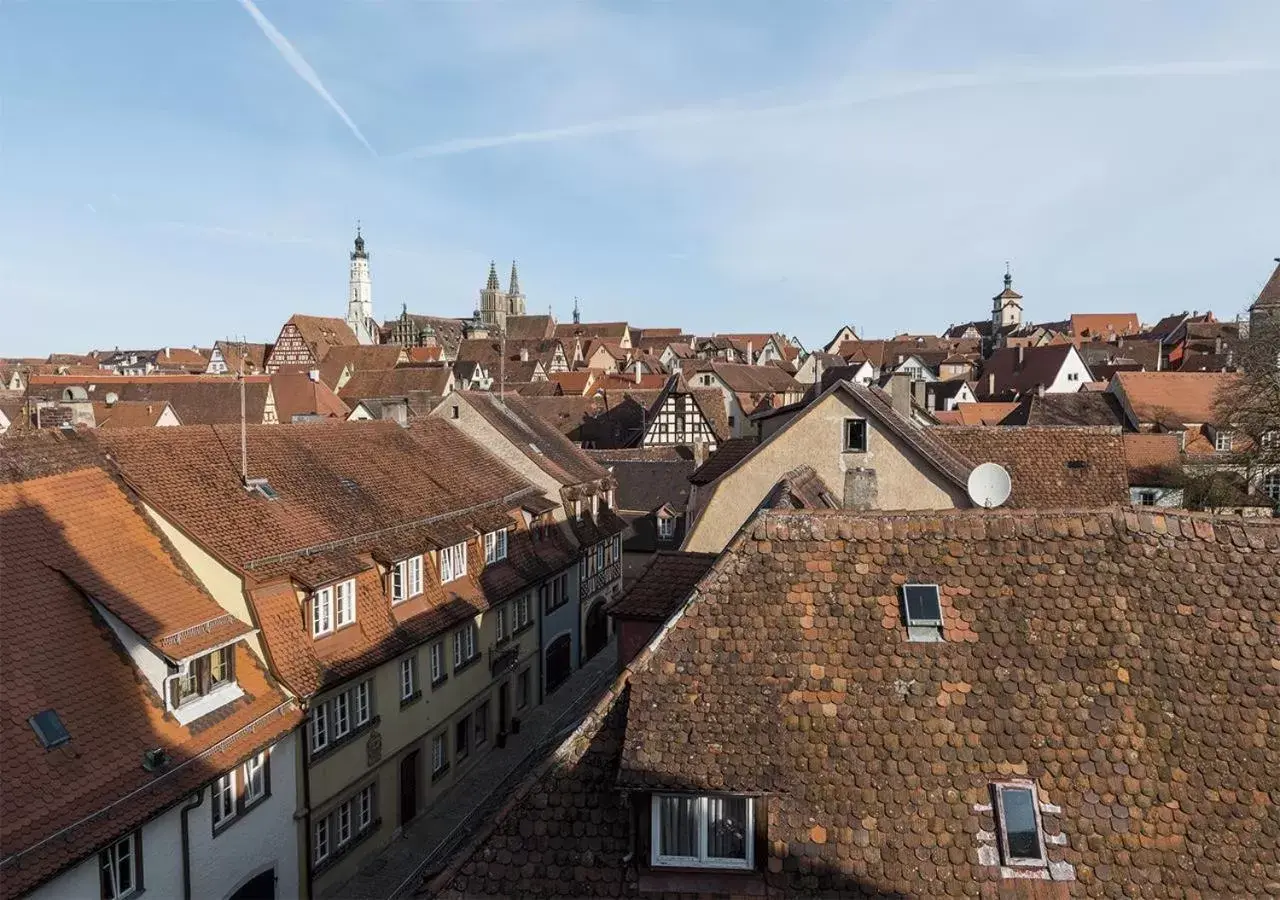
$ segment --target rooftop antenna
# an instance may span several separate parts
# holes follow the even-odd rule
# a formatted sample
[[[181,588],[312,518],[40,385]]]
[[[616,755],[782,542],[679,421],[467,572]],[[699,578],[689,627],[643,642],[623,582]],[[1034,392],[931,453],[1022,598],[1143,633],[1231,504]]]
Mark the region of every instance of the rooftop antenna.
[[[1007,470],[998,464],[991,462],[986,462],[977,466],[970,474],[967,481],[967,492],[970,499],[976,506],[988,509],[999,507],[1009,499],[1011,491],[1011,479]]]
[[[243,334],[239,342],[239,356],[238,375],[240,399],[240,441],[242,485],[248,486],[247,454],[246,403],[246,394],[244,364],[247,348]]]

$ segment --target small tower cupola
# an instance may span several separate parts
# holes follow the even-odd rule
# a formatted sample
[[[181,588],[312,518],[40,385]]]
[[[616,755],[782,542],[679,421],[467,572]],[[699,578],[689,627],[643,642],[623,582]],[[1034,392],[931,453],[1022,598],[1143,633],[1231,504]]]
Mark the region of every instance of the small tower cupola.
[[[1022,295],[1016,292],[1012,287],[1012,277],[1010,268],[1007,262],[1003,290],[993,298],[992,317],[993,332],[998,332],[1011,326],[1015,328],[1021,325],[1022,317]]]

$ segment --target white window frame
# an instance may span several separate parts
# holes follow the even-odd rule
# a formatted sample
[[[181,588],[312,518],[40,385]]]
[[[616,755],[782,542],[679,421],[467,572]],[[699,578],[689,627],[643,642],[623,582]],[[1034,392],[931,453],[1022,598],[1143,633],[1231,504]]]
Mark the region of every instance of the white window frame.
[[[401,659],[400,672],[401,696],[402,701],[409,701],[417,691],[416,654]]]
[[[432,742],[432,774],[435,775],[444,770],[448,764],[448,749],[449,729],[446,728],[444,732],[433,737]]]
[[[311,598],[312,610],[312,632],[314,638],[333,632],[333,590],[331,586],[314,591]]]
[[[316,820],[313,831],[313,866],[318,865],[328,858],[330,851],[329,840],[330,836],[328,816]]]
[[[334,585],[334,621],[335,629],[341,628],[354,623],[356,619],[355,590],[355,579],[349,579]]]
[[[236,793],[236,773],[234,769],[217,778],[211,788],[211,803],[214,829],[218,829],[228,824],[235,818],[237,812]]]
[[[754,867],[754,802],[752,797],[737,795],[717,795],[746,801],[747,810],[744,846],[746,859],[731,859],[707,857],[709,823],[707,817],[708,801],[712,795],[654,794],[651,798],[651,862],[653,866],[749,870]],[[664,856],[660,854],[661,840],[661,801],[665,798],[690,799],[691,795],[697,802],[698,834],[698,857]]]
[[[1260,444],[1262,450],[1267,451],[1280,449],[1280,430],[1275,429],[1271,429],[1266,431],[1261,435]]]
[[[247,760],[242,765],[242,774],[244,792],[243,799],[243,804],[246,809],[267,797],[267,781],[268,751],[265,750]],[[257,790],[253,785],[256,777],[258,783]]]
[[[392,568],[392,603],[396,604],[420,595],[423,591],[423,567],[422,556],[418,555],[398,562]]]
[[[371,784],[362,788],[357,797],[358,816],[357,821],[357,829],[359,833],[363,833],[370,827],[373,817],[373,785]]]
[[[1233,446],[1234,434],[1231,430],[1223,429],[1215,430],[1215,452],[1230,452]]]
[[[352,803],[348,801],[343,803],[337,808],[335,818],[336,846],[341,847],[350,842],[353,833],[352,826]]]
[[[334,723],[333,727],[333,739],[336,741],[340,740],[350,733],[351,727],[350,704],[350,696],[344,692],[332,698]]]
[[[438,641],[431,645],[429,650],[430,660],[430,672],[432,684],[437,684],[443,681],[447,674],[445,670],[445,662],[442,641]]]
[[[329,743],[328,724],[328,703],[319,703],[313,709],[311,723],[311,751],[312,755],[319,753],[328,747]]]
[[[369,722],[371,718],[371,681],[366,680],[357,685],[353,692],[352,704],[354,708],[354,727],[357,728]]]
[[[473,623],[469,623],[454,633],[454,666],[455,670],[476,657],[475,627]]]
[[[495,611],[495,640],[499,643],[505,641],[507,636],[506,625],[506,605],[501,605]]]
[[[675,518],[664,516],[657,516],[657,530],[659,539],[666,540],[671,540],[675,534]]]
[[[138,867],[137,862],[138,850],[137,833],[135,832],[112,844],[99,854],[99,869],[109,867],[112,887],[112,900],[123,900],[136,894],[141,890],[138,880]],[[129,888],[122,892],[119,886],[122,856],[121,849],[123,845],[127,854],[127,862],[129,874]],[[107,866],[102,865],[102,854],[107,855]]]
[[[526,593],[516,600],[516,614],[515,621],[517,630],[529,624],[531,620],[531,597],[530,593]]]
[[[484,549],[486,565],[504,561],[507,556],[507,529],[500,530],[484,533]]]
[[[1048,866],[1047,846],[1044,833],[1037,786],[1034,782],[1012,781],[995,783],[993,788],[997,830],[1001,857],[1005,865],[1013,867],[1043,868]],[[1030,791],[1040,855],[1039,857],[1012,857],[1009,850],[1004,805],[1004,794],[1006,790]]]
[[[1264,473],[1261,483],[1263,493],[1275,502],[1280,502],[1280,471]]]
[[[466,541],[444,548],[440,552],[440,577],[442,585],[466,576],[467,571],[467,546]]]

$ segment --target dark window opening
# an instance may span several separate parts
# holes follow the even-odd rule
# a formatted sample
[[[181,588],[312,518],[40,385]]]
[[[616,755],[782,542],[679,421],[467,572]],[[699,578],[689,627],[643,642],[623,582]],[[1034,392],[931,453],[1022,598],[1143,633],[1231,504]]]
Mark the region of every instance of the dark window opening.
[[[844,437],[843,448],[844,452],[866,452],[867,447],[866,438],[866,421],[862,419],[845,419],[844,424]]]
[[[29,723],[44,747],[49,750],[71,740],[69,734],[57,713],[51,709],[46,709],[29,718]]]
[[[1035,790],[1031,784],[1023,785],[995,785],[997,816],[1000,832],[1001,846],[1006,864],[1015,865],[1041,864],[1045,861],[1040,829],[1040,823]]]

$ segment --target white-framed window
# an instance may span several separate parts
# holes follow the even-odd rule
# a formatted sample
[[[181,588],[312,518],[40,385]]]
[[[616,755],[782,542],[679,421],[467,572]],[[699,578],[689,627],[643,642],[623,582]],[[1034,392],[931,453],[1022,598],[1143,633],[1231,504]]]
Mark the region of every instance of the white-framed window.
[[[657,530],[659,539],[664,540],[670,540],[674,538],[676,521],[674,518],[661,515],[657,517]]]
[[[339,847],[343,846],[350,840],[352,831],[351,826],[352,822],[351,807],[350,803],[343,803],[337,808],[336,823],[336,842]]]
[[[243,791],[243,806],[247,808],[266,798],[268,789],[267,776],[268,754],[266,750],[246,760],[242,767]]]
[[[516,600],[515,611],[515,626],[517,630],[529,624],[531,620],[531,604],[530,593],[526,593]]]
[[[371,720],[371,681],[364,681],[357,685],[354,691],[355,723],[357,727],[365,724]]]
[[[440,577],[443,584],[465,576],[467,572],[467,544],[463,542],[452,546],[444,548],[440,551]]]
[[[507,555],[507,530],[503,529],[484,534],[484,548],[486,565],[504,560]]]
[[[313,638],[329,633],[333,630],[333,587],[326,587],[313,592],[311,600],[312,608],[312,628]]]
[[[1036,788],[1033,782],[1013,782],[993,785],[1001,854],[1006,866],[1042,866],[1046,864],[1041,820]]]
[[[1262,434],[1260,443],[1263,450],[1268,451],[1280,449],[1280,430],[1267,430]]]
[[[136,832],[116,842],[99,853],[101,896],[106,900],[122,900],[135,894],[141,889],[138,877],[138,860],[139,850]]]
[[[1215,433],[1215,451],[1220,452],[1231,452],[1233,444],[1233,432],[1226,430],[1217,430]]]
[[[371,783],[361,790],[357,798],[358,820],[358,829],[362,832],[369,828],[372,822],[373,814],[373,795],[374,787]]]
[[[455,670],[476,656],[475,633],[475,627],[473,623],[469,623],[454,633],[454,666]]]
[[[446,733],[441,732],[432,739],[432,773],[437,774],[445,769],[447,763],[447,744]]]
[[[351,579],[337,584],[334,589],[334,599],[335,627],[340,628],[350,624],[355,621],[356,616],[355,597],[355,580]]]
[[[867,424],[865,419],[851,418],[844,420],[843,452],[867,452]]]
[[[506,640],[507,634],[507,625],[506,621],[507,615],[507,606],[503,605],[498,607],[495,611],[495,640],[500,643]]]
[[[325,817],[317,820],[314,825],[313,844],[313,864],[319,864],[328,858],[330,850],[329,843],[329,819]]]
[[[401,660],[400,669],[401,695],[403,702],[412,699],[417,690],[417,675],[416,656],[409,656]]]
[[[1138,492],[1139,505],[1146,506],[1156,506],[1158,498],[1158,492],[1154,490],[1143,490]]]
[[[178,676],[172,684],[170,699],[173,708],[178,708],[209,694],[218,689],[234,682],[234,647],[227,646],[184,662]]]
[[[343,692],[332,699],[333,711],[333,735],[335,740],[342,739],[350,730],[350,700],[348,694]]]
[[[675,795],[657,794],[652,797],[652,845],[651,863],[656,866],[671,866],[750,869],[754,861],[754,838],[753,803],[749,797],[725,795]]]
[[[320,703],[313,708],[310,726],[311,732],[311,752],[313,756],[327,748],[329,742],[328,725],[328,703]]]
[[[423,590],[422,584],[423,566],[423,558],[419,555],[396,563],[392,569],[392,603],[398,603],[421,594]]]
[[[432,684],[437,684],[444,680],[445,675],[443,641],[432,644],[429,651],[430,665],[430,671]]]
[[[214,829],[219,828],[235,817],[236,813],[236,785],[235,770],[220,777],[214,782],[211,793],[212,805],[212,818]]]

